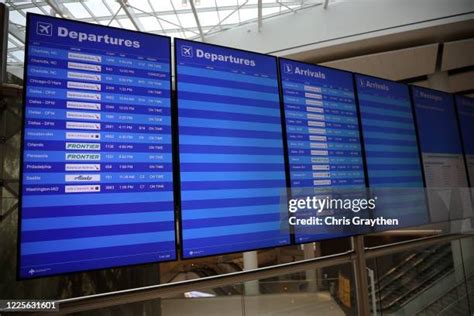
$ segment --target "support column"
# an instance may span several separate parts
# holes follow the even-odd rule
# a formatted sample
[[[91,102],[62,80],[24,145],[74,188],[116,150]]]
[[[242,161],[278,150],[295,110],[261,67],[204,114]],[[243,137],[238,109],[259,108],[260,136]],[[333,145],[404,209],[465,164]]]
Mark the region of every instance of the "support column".
[[[466,276],[470,277],[470,276],[474,275],[474,237],[470,237],[472,238],[465,238],[460,240],[461,244],[461,248],[463,259],[465,271]]]
[[[7,203],[3,199],[5,182],[4,184],[4,162],[6,150],[6,144],[5,146],[6,138],[6,105],[3,99],[3,93],[0,87],[0,222],[2,221],[7,207]]]
[[[465,274],[464,272],[464,268],[463,255],[461,247],[461,241],[459,240],[455,240],[451,242],[451,248],[453,260],[455,279],[457,283],[460,283],[464,281]]]
[[[1,38],[0,43],[0,86],[7,81],[6,67],[7,63],[8,35],[9,12],[7,7],[4,3],[0,3],[0,34]],[[3,202],[4,170],[5,147],[6,137],[6,106],[3,100],[0,100],[0,222],[3,218],[4,206],[5,208],[7,204]],[[0,98],[4,99],[2,95]]]
[[[8,7],[4,3],[0,3],[0,34],[1,38],[0,47],[0,83],[6,83],[7,81],[6,67],[7,63],[8,38],[9,13]]]
[[[317,285],[317,277],[316,270],[305,270],[306,280],[308,284],[308,292],[315,292],[318,290]],[[315,258],[315,247],[314,243],[303,244],[304,258],[305,260]]]
[[[4,215],[4,208],[8,207],[6,202],[5,204],[3,199],[4,191],[4,168],[5,150],[6,152],[5,139],[6,141],[4,130],[5,132],[5,123],[4,114],[1,103],[0,106],[0,223],[3,219]]]
[[[367,271],[365,256],[364,241],[364,236],[356,236],[352,238],[353,248],[355,252],[356,256],[354,264],[354,271],[356,284],[355,285],[357,301],[358,315],[366,316],[370,315],[369,296],[368,290]]]
[[[250,251],[248,252],[244,252],[243,255],[243,267],[244,271],[256,269],[258,268],[258,256],[257,251]],[[244,283],[245,293],[247,295],[258,295],[259,293],[259,283],[258,279],[253,281],[249,281]]]

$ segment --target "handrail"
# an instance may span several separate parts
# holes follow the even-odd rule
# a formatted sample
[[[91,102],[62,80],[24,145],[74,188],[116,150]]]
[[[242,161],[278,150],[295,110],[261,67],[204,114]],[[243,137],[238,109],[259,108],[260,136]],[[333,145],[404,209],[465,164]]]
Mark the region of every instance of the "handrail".
[[[348,251],[340,254],[288,263],[270,267],[259,268],[257,269],[195,279],[166,284],[161,284],[138,288],[67,299],[57,301],[60,307],[59,314],[66,314],[98,309],[119,305],[157,299],[162,297],[174,295],[193,290],[211,288],[271,277],[298,272],[309,269],[314,269],[343,264],[351,263],[354,257],[354,251]]]
[[[384,256],[392,254],[411,250],[422,247],[426,247],[459,239],[473,237],[473,233],[469,234],[452,234],[440,236],[425,237],[412,240],[404,241],[391,244],[365,248],[365,255],[366,259],[371,259],[377,257]]]
[[[243,271],[191,280],[165,284],[161,284],[150,286],[92,295],[61,300],[57,301],[60,307],[59,314],[65,314],[92,310],[131,303],[146,301],[183,293],[188,291],[216,287],[267,278],[298,272],[305,270],[322,268],[342,264],[351,263],[355,257],[355,252],[352,250],[340,254],[310,259],[251,270]],[[428,237],[375,247],[366,248],[365,255],[367,259],[411,250],[422,247],[427,247],[436,244],[443,243],[473,236],[471,235],[450,235],[446,236],[440,236]]]

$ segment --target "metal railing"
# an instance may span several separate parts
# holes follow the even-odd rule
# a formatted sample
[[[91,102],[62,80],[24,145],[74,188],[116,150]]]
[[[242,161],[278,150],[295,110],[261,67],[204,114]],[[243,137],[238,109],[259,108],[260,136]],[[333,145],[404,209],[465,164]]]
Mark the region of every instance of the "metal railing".
[[[354,249],[340,254],[310,259],[273,266],[209,277],[172,283],[156,285],[93,295],[66,299],[58,301],[60,307],[59,314],[66,314],[87,311],[127,304],[148,301],[183,293],[185,292],[245,282],[298,272],[305,270],[316,269],[350,263],[355,261],[357,254]],[[381,246],[365,248],[365,259],[373,258],[427,247],[465,238],[472,237],[471,235],[449,235],[428,237]],[[368,301],[368,293],[363,293],[363,295],[357,295],[359,300],[364,299]]]

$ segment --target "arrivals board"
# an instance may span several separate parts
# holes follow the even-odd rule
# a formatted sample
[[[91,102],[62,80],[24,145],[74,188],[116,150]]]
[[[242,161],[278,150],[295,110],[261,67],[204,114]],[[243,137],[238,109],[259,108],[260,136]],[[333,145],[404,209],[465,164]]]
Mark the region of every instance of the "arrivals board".
[[[368,183],[371,188],[384,188],[377,192],[383,192],[383,197],[378,200],[378,214],[397,216],[402,223],[399,227],[421,224],[427,222],[426,203],[423,188],[424,184],[414,119],[408,86],[404,84],[378,78],[356,74],[355,78],[360,109],[363,138],[367,165]]]
[[[328,188],[340,189],[365,188],[365,179],[359,131],[358,117],[353,84],[353,78],[351,73],[314,65],[284,59],[280,59],[280,68],[285,114],[291,184],[293,199],[300,192],[305,195],[321,192]],[[295,238],[298,243],[337,237],[322,226],[318,229],[320,233],[305,231],[295,226]],[[352,190],[337,190],[339,194],[350,194]]]
[[[181,235],[183,258],[191,258],[277,246],[290,244],[287,219],[285,164],[276,58],[255,53],[177,39],[175,45],[178,111],[181,200]]]
[[[176,259],[175,242],[170,104],[170,38],[36,15],[28,14],[25,65],[25,84],[20,231],[19,278],[27,278],[103,268],[170,260]]]

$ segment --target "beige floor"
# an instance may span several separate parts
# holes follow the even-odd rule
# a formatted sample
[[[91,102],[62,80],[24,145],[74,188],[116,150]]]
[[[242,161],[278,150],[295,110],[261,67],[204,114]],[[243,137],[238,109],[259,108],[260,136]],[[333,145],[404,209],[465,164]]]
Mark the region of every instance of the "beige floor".
[[[335,316],[344,315],[343,312],[332,298],[326,291],[312,294],[282,294],[251,296],[242,297],[236,296],[209,298],[177,299],[166,299],[162,300],[162,316],[183,316],[187,315],[226,316],[270,316],[289,315],[293,316],[314,315]]]

